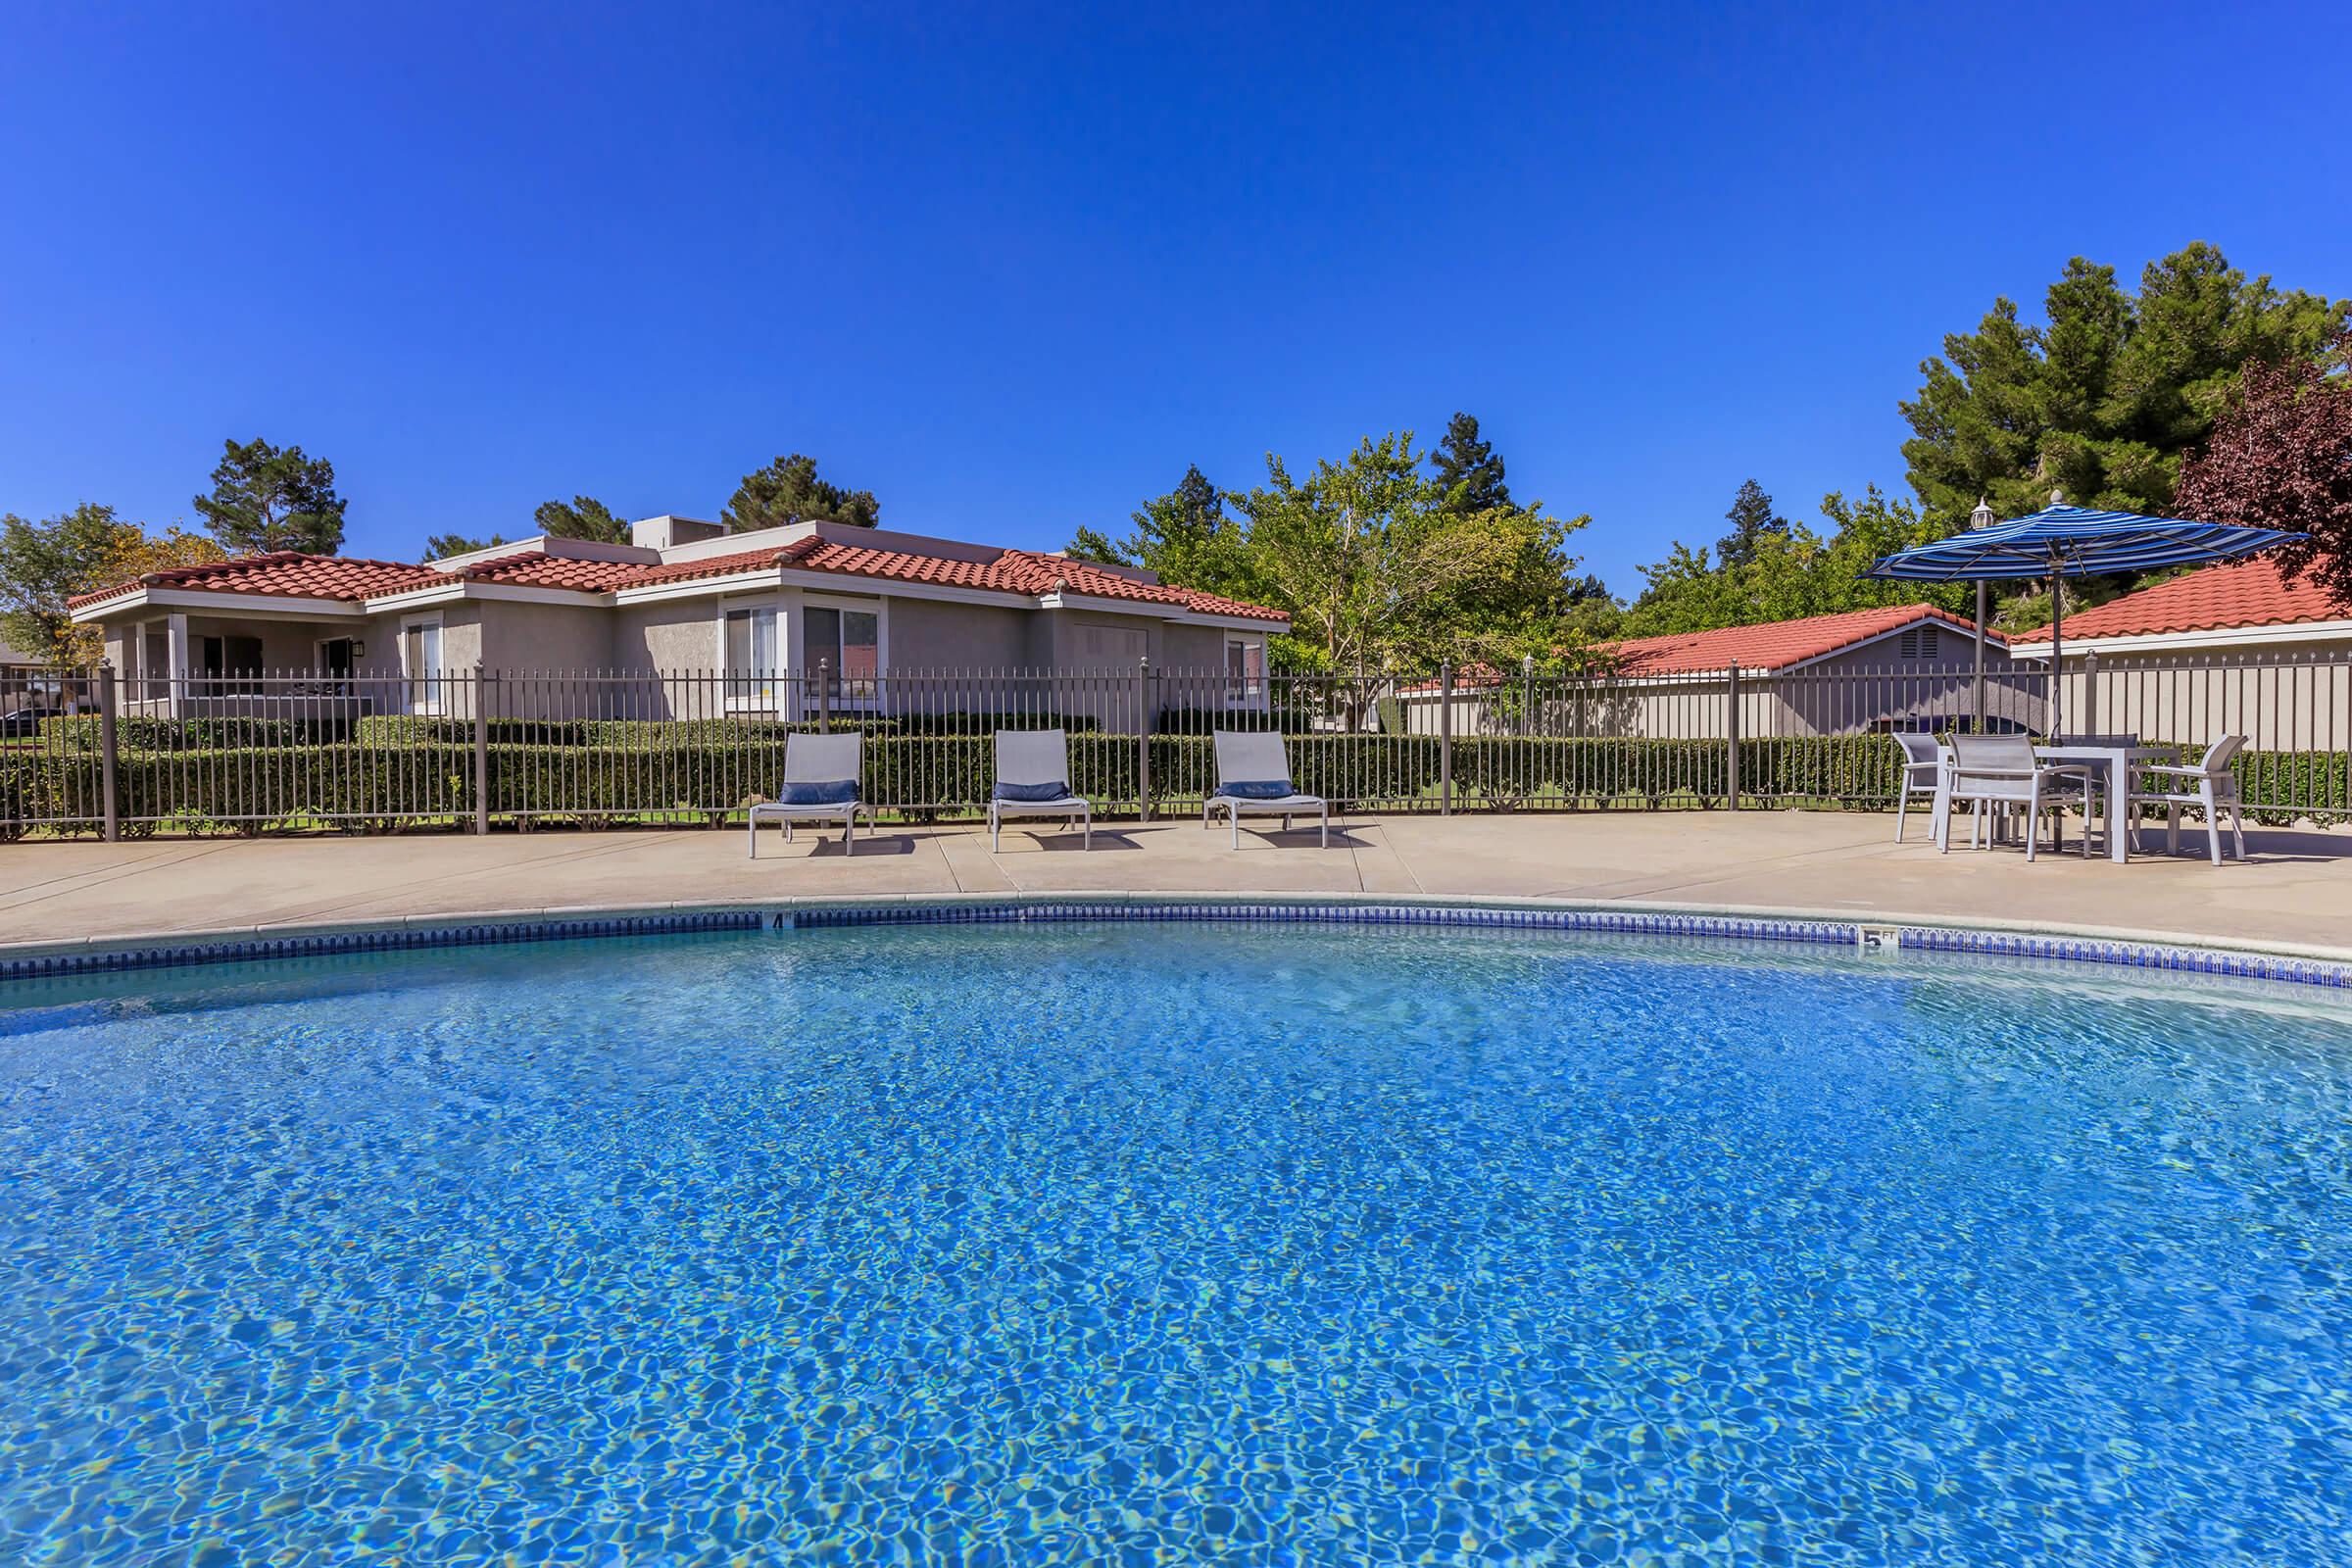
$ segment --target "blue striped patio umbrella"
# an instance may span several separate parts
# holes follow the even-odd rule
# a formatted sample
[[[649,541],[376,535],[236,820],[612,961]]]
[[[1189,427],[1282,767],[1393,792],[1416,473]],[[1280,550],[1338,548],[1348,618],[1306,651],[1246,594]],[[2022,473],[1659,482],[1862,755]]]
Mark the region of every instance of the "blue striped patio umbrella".
[[[1983,585],[1985,581],[2050,578],[2052,599],[2051,731],[2059,732],[2062,584],[2064,577],[2109,574],[2233,560],[2308,536],[2263,528],[2087,509],[2062,504],[2054,492],[2051,504],[2035,514],[2005,521],[1987,521],[1948,538],[1919,545],[1876,561],[1862,575],[1871,578],[1922,581],[1977,581],[1980,585],[1977,627],[1980,725],[1982,721],[1982,668],[1984,634]],[[1990,510],[1981,505],[1975,516],[1989,519]]]

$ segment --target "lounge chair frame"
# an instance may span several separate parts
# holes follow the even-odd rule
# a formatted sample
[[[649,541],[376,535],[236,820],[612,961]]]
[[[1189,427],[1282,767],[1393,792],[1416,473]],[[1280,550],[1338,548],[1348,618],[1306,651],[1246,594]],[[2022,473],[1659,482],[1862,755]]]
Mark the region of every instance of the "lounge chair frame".
[[[851,732],[839,734],[792,734],[787,737],[782,783],[820,783],[861,779],[862,733]],[[858,797],[845,803],[797,806],[759,801],[746,809],[750,858],[757,858],[757,828],[763,818],[781,823],[786,844],[792,843],[795,822],[820,823],[837,820],[843,824],[844,855],[853,855],[858,813],[866,813],[870,829],[873,811],[861,800],[861,782]]]
[[[995,732],[996,783],[1032,786],[1058,783],[1067,786],[1069,778],[1067,735],[1062,729]],[[998,799],[993,788],[987,810],[993,853],[1001,849],[1002,824],[1007,817],[1059,817],[1066,829],[1068,817],[1077,816],[1082,824],[1082,847],[1091,851],[1091,802],[1075,793],[1045,801],[1014,801]]]
[[[1330,817],[1328,802],[1322,797],[1298,792],[1280,798],[1263,800],[1244,799],[1222,793],[1226,781],[1252,781],[1291,777],[1283,736],[1273,731],[1212,731],[1219,785],[1203,802],[1202,829],[1210,828],[1212,812],[1221,806],[1228,815],[1234,851],[1240,849],[1240,819],[1243,814],[1280,815],[1284,832],[1289,831],[1293,817],[1312,811],[1320,814],[1320,846],[1328,849]]]

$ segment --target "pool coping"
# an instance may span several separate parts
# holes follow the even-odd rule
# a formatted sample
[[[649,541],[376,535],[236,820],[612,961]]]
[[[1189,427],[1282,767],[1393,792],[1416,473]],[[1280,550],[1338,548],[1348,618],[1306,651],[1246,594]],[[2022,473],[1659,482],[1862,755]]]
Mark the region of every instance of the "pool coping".
[[[519,942],[719,931],[894,924],[1014,923],[1043,920],[1261,921],[1569,930],[1844,946],[1868,952],[1926,952],[2083,962],[2352,989],[2352,949],[2069,924],[1915,913],[1557,898],[1253,892],[1062,892],[989,894],[807,895],[744,901],[675,901],[608,906],[530,907],[213,928],[0,944],[0,981],[277,958]]]

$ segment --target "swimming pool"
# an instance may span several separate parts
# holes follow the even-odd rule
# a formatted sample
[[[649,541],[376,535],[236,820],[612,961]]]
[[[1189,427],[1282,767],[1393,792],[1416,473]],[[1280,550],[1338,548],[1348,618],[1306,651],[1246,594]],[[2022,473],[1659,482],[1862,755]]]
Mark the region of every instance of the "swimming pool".
[[[0,1562],[858,1562],[2327,1563],[2352,1554],[2352,1029],[2341,994],[2049,966],[1544,933],[1216,925],[1071,925],[822,930],[496,947],[130,974],[0,990]]]

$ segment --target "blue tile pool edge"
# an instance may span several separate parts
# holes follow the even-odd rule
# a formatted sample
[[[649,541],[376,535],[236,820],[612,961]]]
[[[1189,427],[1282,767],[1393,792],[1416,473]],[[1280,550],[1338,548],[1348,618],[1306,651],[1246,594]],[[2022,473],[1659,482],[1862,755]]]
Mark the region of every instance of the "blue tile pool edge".
[[[1121,920],[1149,922],[1268,922],[1542,930],[1789,943],[2074,962],[2352,989],[2352,962],[2285,954],[2014,930],[1848,920],[1464,902],[1446,903],[1127,896],[1114,899],[1068,897],[954,901],[815,903],[564,916],[424,920],[356,928],[214,937],[14,953],[0,948],[0,982],[155,968],[493,944],[719,932],[888,925],[985,924]]]

